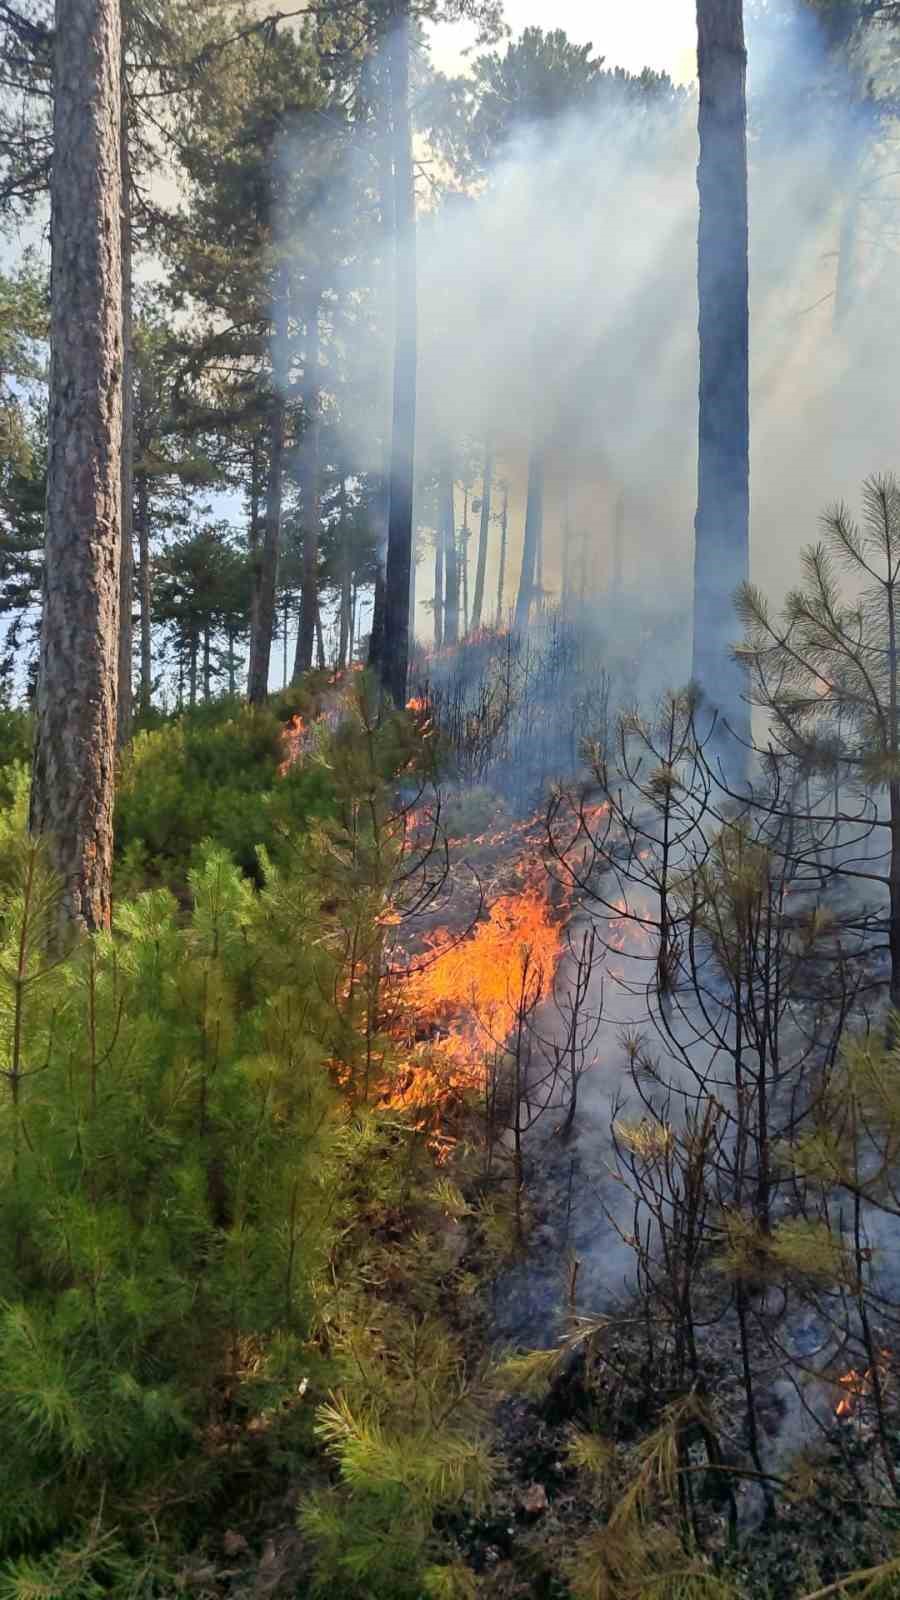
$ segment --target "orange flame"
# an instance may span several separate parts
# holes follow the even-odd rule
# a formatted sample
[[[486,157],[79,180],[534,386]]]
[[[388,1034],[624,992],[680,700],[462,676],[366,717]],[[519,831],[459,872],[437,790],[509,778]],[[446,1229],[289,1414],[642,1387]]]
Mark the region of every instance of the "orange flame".
[[[847,1419],[855,1413],[866,1396],[871,1390],[876,1372],[882,1384],[887,1374],[887,1366],[890,1356],[890,1351],[885,1349],[880,1352],[880,1358],[875,1367],[869,1367],[863,1373],[857,1369],[850,1369],[837,1378],[838,1384],[844,1391],[835,1404],[835,1416],[842,1419]]]
[[[490,1040],[502,1043],[513,1030],[523,1006],[530,1008],[549,994],[562,946],[561,930],[554,920],[545,887],[531,881],[519,892],[500,895],[490,907],[487,919],[480,922],[468,936],[456,942],[446,929],[432,937],[428,957],[412,981],[412,1002],[419,1019],[450,1028],[445,1045],[447,1054],[468,1060],[475,1066]]]
[[[300,713],[294,713],[289,722],[282,731],[281,735],[284,752],[284,758],[278,767],[278,776],[283,776],[295,763],[301,759],[303,751],[303,744],[308,732],[306,723]]]

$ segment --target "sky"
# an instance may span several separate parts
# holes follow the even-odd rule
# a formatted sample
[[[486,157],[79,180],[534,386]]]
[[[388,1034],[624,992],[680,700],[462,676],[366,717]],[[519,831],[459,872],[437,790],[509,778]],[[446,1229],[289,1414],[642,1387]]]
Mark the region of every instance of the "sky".
[[[505,18],[515,36],[530,25],[545,29],[562,28],[575,43],[593,42],[595,53],[605,56],[607,63],[638,72],[644,66],[667,71],[678,82],[690,81],[695,75],[696,0],[584,0],[555,0],[551,7],[539,0],[505,0]],[[472,43],[473,30],[464,24],[436,29],[433,42],[433,62],[443,71],[454,72],[464,69],[463,51]]]

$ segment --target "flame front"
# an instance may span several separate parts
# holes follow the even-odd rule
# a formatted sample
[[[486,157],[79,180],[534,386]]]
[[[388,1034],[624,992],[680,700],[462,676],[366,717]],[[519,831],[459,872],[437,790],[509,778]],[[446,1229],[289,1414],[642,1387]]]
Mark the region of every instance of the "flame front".
[[[519,892],[501,894],[490,906],[486,920],[480,921],[467,936],[455,939],[447,929],[432,935],[426,953],[410,982],[410,996],[419,1024],[443,1031],[438,1047],[460,1065],[469,1065],[473,1084],[481,1080],[483,1058],[493,1045],[503,1045],[516,1028],[521,1016],[549,995],[562,946],[561,931],[554,917],[546,889],[539,881],[527,881]]]

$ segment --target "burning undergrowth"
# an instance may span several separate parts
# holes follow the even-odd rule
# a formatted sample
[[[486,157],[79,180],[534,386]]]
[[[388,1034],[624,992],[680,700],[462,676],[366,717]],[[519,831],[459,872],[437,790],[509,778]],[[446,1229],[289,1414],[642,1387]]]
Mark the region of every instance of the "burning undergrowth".
[[[548,1438],[546,1460],[523,1463],[523,1521],[548,1519],[529,1539],[557,1552],[596,1515],[621,1524],[624,1556],[634,1552],[623,1502],[666,1529],[686,1525],[697,1571],[730,1571],[748,1540],[787,1558],[772,1528],[793,1529],[799,1508],[847,1503],[860,1484],[869,1503],[850,1560],[886,1556],[882,1511],[895,1499],[900,1440],[893,1353],[900,1333],[885,1245],[899,1213],[894,1176],[900,1133],[893,1046],[871,1040],[854,1054],[845,1044],[865,1011],[855,946],[819,904],[809,909],[796,892],[816,854],[807,829],[785,839],[770,812],[754,817],[725,803],[692,736],[690,703],[674,700],[656,725],[623,718],[616,763],[595,753],[588,779],[530,815],[488,786],[445,781],[404,790],[391,826],[401,874],[409,879],[403,906],[383,918],[385,984],[378,1021],[397,1063],[383,1102],[412,1116],[452,1175],[462,1146],[478,1150],[459,1215],[461,1261],[477,1276],[484,1198],[505,1192],[510,1227],[506,1259],[481,1268],[494,1339],[552,1347],[535,1358],[550,1391],[531,1423]],[[845,1565],[837,1541],[820,1560],[807,1548],[790,1583],[832,1579]],[[408,709],[419,739],[439,745],[444,735],[434,701],[422,693]],[[634,1491],[653,1439],[669,1464],[666,1490]],[[494,1535],[464,1519],[455,1534],[482,1564]],[[499,1551],[495,1570],[516,1569],[515,1553]],[[615,1375],[624,1351],[631,1377],[623,1390]],[[583,1569],[572,1592],[593,1595]],[[552,1349],[568,1325],[577,1337]]]

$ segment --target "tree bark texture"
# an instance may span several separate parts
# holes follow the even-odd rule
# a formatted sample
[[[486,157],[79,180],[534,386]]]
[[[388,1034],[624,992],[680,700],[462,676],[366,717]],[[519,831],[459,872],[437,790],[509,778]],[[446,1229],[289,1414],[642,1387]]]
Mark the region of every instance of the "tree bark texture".
[[[108,926],[110,921],[118,666],[122,433],[121,22],[117,0],[57,0],[55,18],[53,171],[51,181],[51,348],[45,572],[30,823],[33,832],[48,835],[63,886],[62,927],[93,930]]]
[[[121,168],[122,176],[121,209],[123,371],[121,481],[121,532],[117,720],[117,741],[120,747],[129,740],[132,730],[133,698],[133,620],[134,584],[133,518],[135,441],[134,424],[133,287],[132,256],[131,181],[124,50],[123,46],[120,69],[122,100],[121,133]]]
[[[697,0],[699,97],[698,226],[699,377],[698,495],[695,531],[693,676],[710,706],[743,738],[749,735],[749,719],[743,699],[744,675],[731,650],[737,632],[733,601],[736,590],[749,576],[749,344],[746,113],[746,58],[741,0]]]
[[[408,669],[410,624],[409,607],[411,561],[416,395],[417,335],[415,215],[409,97],[410,24],[408,0],[399,0],[389,44],[389,62],[395,231],[395,312],[391,466],[389,484],[388,538],[384,600],[384,629],[380,666],[381,683],[397,705],[405,705]]]
[[[376,546],[376,572],[368,661],[380,678],[383,674],[382,651],[385,634],[385,580],[389,530],[390,492],[389,488],[392,445],[393,387],[393,304],[396,297],[395,279],[397,244],[389,50],[389,41],[381,38],[375,51],[367,53],[361,68],[359,116],[363,124],[373,117],[372,157],[376,177],[381,250],[373,278],[376,316],[384,330],[384,381],[378,388],[376,403],[380,424],[380,470],[374,475],[370,507]],[[354,635],[351,629],[351,655]]]
[[[303,536],[302,540],[301,591],[300,619],[293,674],[294,683],[311,668],[318,612],[318,564],[320,519],[320,431],[319,356],[319,298],[317,292],[310,309],[307,325],[307,343],[304,380],[305,430],[301,448]]]
[[[152,693],[152,582],[150,562],[149,481],[146,472],[142,470],[138,473],[136,481],[135,514],[139,564],[140,615],[140,711],[145,714],[150,709]]]
[[[527,626],[535,590],[535,579],[537,555],[542,534],[544,487],[544,463],[542,450],[535,445],[530,452],[522,562],[515,614],[516,628]]]

